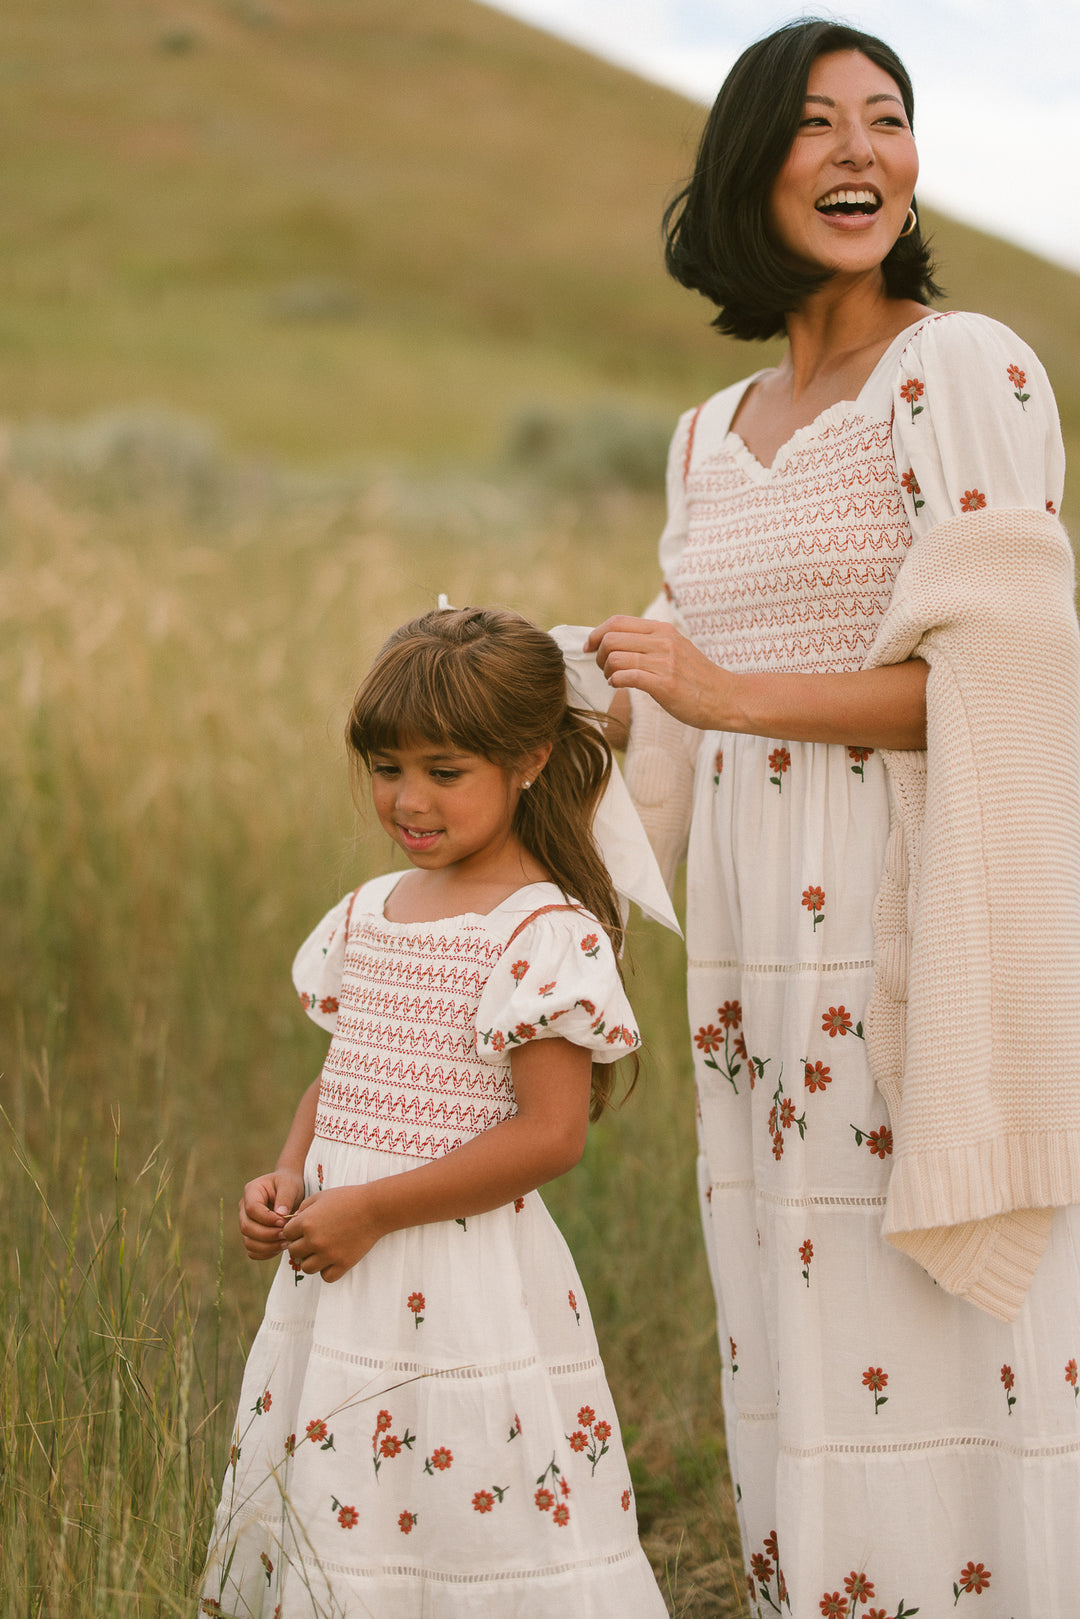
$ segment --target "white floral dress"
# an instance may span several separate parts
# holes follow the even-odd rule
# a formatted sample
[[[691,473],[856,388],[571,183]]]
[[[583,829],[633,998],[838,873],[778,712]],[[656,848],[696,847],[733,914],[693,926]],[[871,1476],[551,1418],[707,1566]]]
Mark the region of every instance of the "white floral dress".
[[[284,1255],[246,1366],[232,1451],[203,1589],[202,1612],[279,1619],[346,1616],[350,1619],[561,1619],[564,1612],[596,1619],[664,1619],[665,1606],[638,1541],[630,1477],[584,1294],[572,1260],[537,1191],[493,1212],[391,1233],[335,1284],[296,1271]],[[611,1061],[639,1043],[605,931],[550,884],[529,885],[488,914],[421,923],[387,922],[383,906],[400,872],[369,882],[334,908],[299,950],[293,975],[309,1014],[334,1034],[322,1075],[315,1135],[304,1172],[308,1190],[365,1182],[423,1164],[514,1113],[509,1052],[524,1041],[559,1035]]]
[[[1080,1225],[1075,1208],[1056,1213],[1050,1245],[1018,1320],[1009,1327],[944,1292],[880,1236],[892,1145],[887,1112],[868,1071],[863,1024],[871,987],[871,908],[880,877],[890,809],[881,757],[853,736],[849,747],[707,732],[697,754],[688,862],[689,1003],[700,1114],[702,1211],[718,1306],[728,1444],[741,1521],[752,1613],[807,1619],[943,1619],[958,1609],[976,1619],[1075,1619],[1080,1612]],[[1006,327],[975,315],[934,316],[899,335],[854,402],[838,403],[794,435],[765,469],[729,427],[746,382],[719,394],[679,423],[669,469],[669,521],[660,547],[667,591],[693,640],[717,663],[738,671],[842,672],[861,668],[908,548],[939,521],[988,506],[1057,510],[1062,494],[1063,454],[1053,397],[1040,362]],[[1052,768],[1053,738],[1032,738],[1032,769]],[[1017,602],[1017,633],[1039,633]]]

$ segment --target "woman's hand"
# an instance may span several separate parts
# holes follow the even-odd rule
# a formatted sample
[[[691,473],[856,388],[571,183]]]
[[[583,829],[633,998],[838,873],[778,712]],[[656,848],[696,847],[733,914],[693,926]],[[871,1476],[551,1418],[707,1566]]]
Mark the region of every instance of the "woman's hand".
[[[349,1185],[329,1189],[306,1198],[284,1226],[284,1237],[292,1262],[307,1274],[318,1272],[327,1283],[336,1281],[368,1252],[385,1232],[376,1221],[368,1186]]]
[[[672,625],[656,620],[614,615],[592,630],[584,649],[594,652],[600,669],[614,688],[635,688],[646,692],[675,718],[692,727],[711,730],[734,729],[734,698],[737,678],[711,662]]]
[[[240,1229],[247,1255],[254,1260],[265,1260],[278,1257],[285,1245],[283,1231],[287,1220],[304,1197],[305,1185],[302,1173],[289,1169],[278,1169],[246,1183],[238,1208]]]
[[[687,638],[665,622],[616,615],[593,629],[585,645],[615,688],[631,687],[644,691],[677,720],[698,730],[735,732],[782,740],[855,745],[906,750],[925,748],[927,664],[919,659],[867,670],[818,674],[752,672],[735,674],[709,661]]]

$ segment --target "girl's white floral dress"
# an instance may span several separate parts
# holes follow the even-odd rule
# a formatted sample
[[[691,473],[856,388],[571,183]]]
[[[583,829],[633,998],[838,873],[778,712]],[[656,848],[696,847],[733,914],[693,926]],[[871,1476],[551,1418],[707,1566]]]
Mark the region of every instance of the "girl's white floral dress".
[[[662,1619],[666,1609],[637,1538],[631,1482],[582,1287],[567,1249],[537,1191],[491,1213],[394,1232],[333,1285],[280,1264],[246,1368],[233,1445],[203,1588],[202,1612],[269,1619],[481,1619],[560,1619],[569,1612],[591,1619]],[[308,1190],[365,1182],[423,1164],[514,1113],[509,1053],[519,1042],[559,1035],[611,1061],[640,1042],[602,926],[548,884],[530,884],[489,913],[421,923],[386,921],[384,904],[400,872],[365,884],[331,911],[299,950],[293,975],[308,1013],[334,1035],[321,1078],[315,1135],[304,1172]]]
[[[718,1306],[728,1444],[740,1513],[752,1615],[787,1613],[795,1619],[946,1619],[1077,1619],[1080,1607],[1080,1225],[1076,1208],[1056,1212],[1050,1245],[1017,1321],[1007,1326],[943,1291],[880,1236],[892,1144],[886,1109],[866,1066],[863,1020],[871,986],[871,909],[882,869],[890,813],[884,768],[874,749],[708,732],[697,751],[688,860],[689,1002],[699,1100],[703,1213]],[[766,469],[729,427],[748,381],[724,391],[680,421],[669,467],[669,522],[660,546],[667,591],[697,646],[733,671],[853,672],[862,666],[908,548],[937,522],[989,506],[1058,510],[1064,461],[1055,405],[1042,365],[1011,331],[978,315],[952,314],[927,319],[895,340],[855,401],[836,404],[792,437]],[[1031,770],[1053,770],[1053,736],[1031,738]],[[1016,601],[1016,634],[1039,635]]]

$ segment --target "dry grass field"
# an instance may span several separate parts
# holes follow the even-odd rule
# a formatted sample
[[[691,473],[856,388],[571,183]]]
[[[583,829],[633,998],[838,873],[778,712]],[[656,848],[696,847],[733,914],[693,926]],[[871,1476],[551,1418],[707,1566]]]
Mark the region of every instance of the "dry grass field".
[[[506,602],[543,623],[591,620],[652,594],[664,437],[678,409],[763,361],[708,333],[705,307],[662,278],[657,215],[690,158],[699,110],[467,0],[10,0],[0,12],[5,163],[0,169],[0,988],[0,1433],[0,1619],[111,1619],[188,1613],[226,1449],[240,1369],[269,1277],[241,1254],[232,1214],[242,1181],[266,1165],[326,1043],[295,1005],[287,974],[294,947],[337,894],[385,864],[385,854],[351,806],[340,734],[352,687],[387,629],[435,600]],[[633,998],[649,1039],[645,1079],[627,1106],[594,1129],[583,1165],[547,1194],[585,1279],[632,1460],[644,1543],[681,1619],[724,1619],[745,1609],[719,1413],[719,1369],[692,1189],[693,1122],[679,942],[645,925],[632,938]],[[1068,443],[1080,440],[1080,281],[943,219],[936,226],[952,301],[1005,318],[1041,351],[1059,391]]]

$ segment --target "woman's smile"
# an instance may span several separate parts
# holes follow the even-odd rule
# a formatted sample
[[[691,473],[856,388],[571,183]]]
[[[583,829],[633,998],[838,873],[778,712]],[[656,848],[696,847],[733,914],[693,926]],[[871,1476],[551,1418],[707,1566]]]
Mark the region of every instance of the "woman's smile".
[[[778,243],[796,260],[834,270],[858,273],[878,266],[902,231],[918,174],[917,150],[896,81],[858,51],[840,51],[817,58],[809,74],[804,112],[790,150],[774,183],[770,200],[771,225]]]

